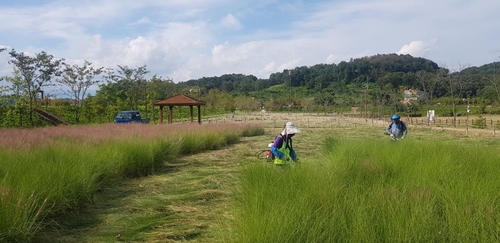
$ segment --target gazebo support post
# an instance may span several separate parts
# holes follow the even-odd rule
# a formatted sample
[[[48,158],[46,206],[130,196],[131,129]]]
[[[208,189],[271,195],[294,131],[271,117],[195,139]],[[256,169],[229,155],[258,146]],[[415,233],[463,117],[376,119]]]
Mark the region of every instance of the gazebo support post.
[[[201,124],[202,123],[201,118],[201,106],[199,105],[197,105],[198,117],[198,123]]]
[[[173,123],[173,106],[169,106],[169,112],[168,119],[168,123],[171,124]]]
[[[190,121],[192,124],[193,120],[193,106],[191,105],[189,106],[190,110]]]
[[[164,106],[160,106],[160,121],[159,119],[160,124],[163,124],[163,119],[164,121],[163,116],[163,110]]]

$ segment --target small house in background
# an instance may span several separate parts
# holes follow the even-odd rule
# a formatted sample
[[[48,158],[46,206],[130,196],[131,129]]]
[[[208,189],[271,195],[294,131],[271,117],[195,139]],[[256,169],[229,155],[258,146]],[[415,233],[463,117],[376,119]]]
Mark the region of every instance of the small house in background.
[[[404,98],[402,102],[404,104],[411,103],[412,101],[416,101],[427,100],[429,97],[429,93],[427,92],[411,89],[407,89],[409,90],[404,90]]]

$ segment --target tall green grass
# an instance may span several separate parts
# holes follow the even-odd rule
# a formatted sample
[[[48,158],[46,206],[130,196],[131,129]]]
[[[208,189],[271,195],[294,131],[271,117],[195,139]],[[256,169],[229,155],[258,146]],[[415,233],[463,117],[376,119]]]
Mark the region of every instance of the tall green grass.
[[[28,149],[20,147],[9,148],[5,147],[0,150],[0,242],[30,242],[46,221],[79,209],[92,201],[96,192],[115,180],[119,180],[125,177],[134,177],[147,175],[153,172],[167,160],[188,153],[192,153],[209,149],[216,149],[237,142],[240,136],[250,130],[254,131],[253,135],[258,135],[264,132],[263,128],[258,129],[251,125],[247,126],[229,126],[195,126],[167,133],[157,130],[156,135],[147,129],[159,129],[151,126],[117,128],[129,132],[130,136],[121,135],[120,139],[110,137],[101,139],[97,142],[86,142],[85,138],[59,136],[48,145],[44,144],[27,144]],[[132,128],[138,128],[140,132],[132,132]]]
[[[375,140],[355,140],[326,138],[323,156],[315,161],[307,161],[286,171],[277,170],[269,165],[255,164],[248,166],[242,175],[242,186],[238,194],[237,217],[225,240],[232,242],[496,242],[500,241],[500,158],[498,151],[485,149],[479,145],[459,145],[436,140],[407,140],[403,142],[395,142]]]

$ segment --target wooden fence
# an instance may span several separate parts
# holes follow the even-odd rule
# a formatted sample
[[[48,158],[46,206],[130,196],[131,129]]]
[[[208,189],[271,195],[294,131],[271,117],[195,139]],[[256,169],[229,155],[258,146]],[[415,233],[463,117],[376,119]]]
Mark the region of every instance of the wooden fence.
[[[313,113],[266,113],[254,112],[256,113],[230,114],[222,116],[201,119],[203,124],[234,123],[257,123],[262,124],[265,128],[280,129],[287,121],[291,121],[300,128],[310,129],[319,128],[359,127],[366,126],[385,128],[390,121],[390,117],[371,117],[367,118],[360,114]],[[450,130],[468,135],[471,131],[475,134],[482,134],[496,136],[497,131],[500,126],[500,120],[486,119],[482,120],[483,128],[477,128],[476,119],[469,119],[461,117],[456,119],[454,124],[454,118],[436,118],[432,121],[428,121],[427,118],[421,118],[401,117],[410,129],[414,128]],[[188,122],[179,120],[175,123],[184,122]]]

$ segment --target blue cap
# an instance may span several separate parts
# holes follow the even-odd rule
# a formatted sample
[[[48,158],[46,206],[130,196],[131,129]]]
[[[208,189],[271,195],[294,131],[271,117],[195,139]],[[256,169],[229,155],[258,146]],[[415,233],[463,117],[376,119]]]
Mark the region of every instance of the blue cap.
[[[391,118],[391,120],[399,120],[400,118],[400,116],[398,115],[393,115]]]

